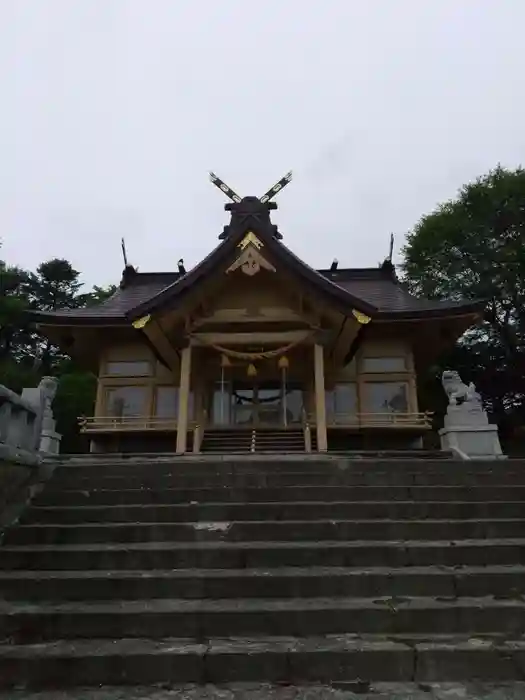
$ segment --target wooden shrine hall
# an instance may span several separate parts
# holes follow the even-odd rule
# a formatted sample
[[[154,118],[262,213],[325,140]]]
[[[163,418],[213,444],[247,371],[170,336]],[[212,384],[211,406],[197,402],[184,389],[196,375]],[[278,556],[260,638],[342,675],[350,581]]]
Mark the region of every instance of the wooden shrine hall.
[[[211,179],[231,201],[224,206],[231,216],[211,254],[187,272],[180,261],[178,269],[164,272],[139,272],[127,263],[116,294],[97,307],[33,314],[41,332],[99,377],[94,415],[78,418],[94,452],[304,452],[372,448],[399,449],[420,448],[424,434],[431,429],[431,416],[418,409],[417,374],[477,320],[481,311],[479,303],[434,301],[411,296],[398,280],[390,258],[377,268],[340,268],[335,261],[329,269],[314,269],[294,255],[271,220],[275,196],[291,179],[291,172],[261,197],[240,197],[212,173]]]

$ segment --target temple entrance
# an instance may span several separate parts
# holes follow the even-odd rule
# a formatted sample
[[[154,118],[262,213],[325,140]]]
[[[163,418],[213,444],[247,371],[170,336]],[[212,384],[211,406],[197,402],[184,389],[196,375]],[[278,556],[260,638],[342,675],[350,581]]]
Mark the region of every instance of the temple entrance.
[[[255,383],[248,387],[244,383],[240,385],[232,385],[232,423],[238,426],[248,425],[257,427],[282,425],[284,421],[283,408],[283,394],[280,386],[273,384],[259,385]]]
[[[294,384],[284,387],[280,381],[245,381],[225,382],[216,386],[214,394],[212,410],[212,423],[217,426],[244,427],[286,427],[300,424],[302,416],[303,402],[302,389]]]

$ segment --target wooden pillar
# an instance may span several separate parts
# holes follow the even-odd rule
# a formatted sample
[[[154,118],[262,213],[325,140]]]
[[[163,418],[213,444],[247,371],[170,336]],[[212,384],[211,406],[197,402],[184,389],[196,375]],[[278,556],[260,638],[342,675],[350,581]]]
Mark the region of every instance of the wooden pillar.
[[[360,352],[358,352],[356,358],[356,386],[357,402],[358,424],[359,429],[361,429],[361,425],[363,421],[363,416],[366,412],[365,399],[365,389],[362,368],[362,357]]]
[[[202,358],[199,358],[199,368],[195,367],[194,378],[192,383],[193,387],[193,403],[194,415],[193,417],[195,426],[193,434],[193,453],[199,453],[202,441],[202,438],[205,426],[205,381],[201,372],[201,364]],[[196,354],[194,361],[194,366],[198,356]]]
[[[177,437],[176,450],[177,454],[185,454],[187,445],[188,415],[190,391],[191,365],[191,345],[188,346],[182,350],[180,366],[179,400],[178,407]]]
[[[407,366],[409,373],[409,397],[408,395],[409,412],[415,413],[419,413],[418,400],[417,381],[414,358],[412,350],[411,348],[407,357]]]
[[[196,375],[194,385],[194,420],[201,425],[204,425],[205,415],[205,386],[201,377],[200,379]]]
[[[107,416],[108,412],[106,404],[106,395],[105,397],[106,388],[102,380],[100,378],[97,380],[96,401],[95,399],[94,417]]]
[[[314,370],[315,392],[316,421],[317,439],[317,447],[319,452],[327,452],[327,446],[326,408],[325,395],[324,364],[324,353],[322,345],[314,344]]]

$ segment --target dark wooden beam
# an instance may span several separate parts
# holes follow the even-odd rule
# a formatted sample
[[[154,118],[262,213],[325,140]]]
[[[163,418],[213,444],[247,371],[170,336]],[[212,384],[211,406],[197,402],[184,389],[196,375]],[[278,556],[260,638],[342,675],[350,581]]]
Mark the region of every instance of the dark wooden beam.
[[[150,317],[145,317],[133,323],[134,328],[141,333],[157,358],[169,369],[175,373],[179,371],[180,363],[180,355],[163,332],[162,328],[158,322]]]

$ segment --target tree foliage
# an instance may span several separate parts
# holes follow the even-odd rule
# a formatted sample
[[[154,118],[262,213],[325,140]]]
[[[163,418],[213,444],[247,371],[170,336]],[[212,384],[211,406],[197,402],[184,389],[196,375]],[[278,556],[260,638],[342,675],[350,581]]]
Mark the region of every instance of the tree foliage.
[[[479,326],[465,335],[444,362],[464,373],[466,379],[476,381],[490,408],[502,424],[523,422],[525,407],[525,169],[509,170],[499,166],[486,175],[462,187],[455,199],[442,204],[432,213],[423,217],[409,234],[403,253],[405,279],[413,293],[435,299],[481,299],[485,301],[483,318]]]
[[[90,293],[85,296],[84,302],[85,306],[94,306],[100,304],[108,299],[116,293],[118,286],[116,285],[110,285],[106,287],[102,287],[95,285]]]
[[[20,337],[24,329],[23,316],[26,306],[26,301],[23,290],[27,281],[27,273],[19,268],[10,266],[4,261],[0,259],[0,363],[13,355],[21,341]]]
[[[29,277],[26,291],[29,309],[38,311],[51,312],[59,310],[80,308],[85,305],[84,295],[79,294],[82,284],[79,279],[80,273],[72,267],[68,261],[63,259],[53,259],[39,265],[35,273],[29,273]],[[50,340],[35,333],[33,339],[32,353],[43,375],[50,375],[58,365],[68,357],[61,350],[52,344]]]

